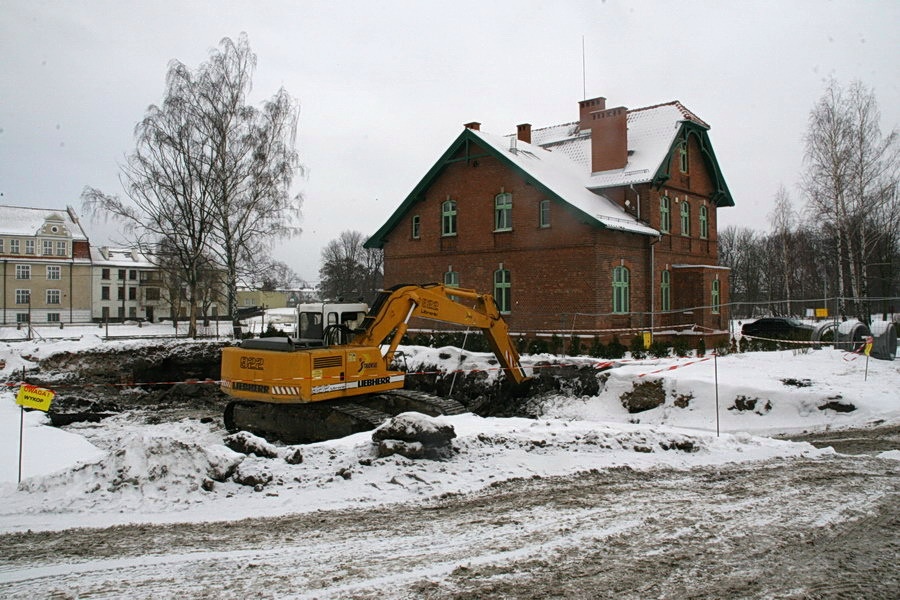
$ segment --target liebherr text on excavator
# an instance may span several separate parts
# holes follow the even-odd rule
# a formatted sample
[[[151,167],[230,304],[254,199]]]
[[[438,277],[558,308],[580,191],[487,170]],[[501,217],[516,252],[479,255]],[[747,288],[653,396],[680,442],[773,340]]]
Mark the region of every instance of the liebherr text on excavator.
[[[401,285],[381,292],[359,328],[351,331],[346,325],[337,324],[326,327],[322,341],[285,338],[264,338],[244,341],[241,345],[223,349],[221,368],[221,389],[234,399],[225,409],[225,425],[228,430],[246,430],[269,439],[292,444],[321,441],[375,428],[390,416],[407,411],[416,411],[431,415],[461,413],[467,411],[463,405],[451,399],[404,389],[405,373],[391,368],[397,349],[411,318],[417,317],[481,329],[506,375],[520,390],[531,380],[523,368],[507,327],[492,296],[466,289],[431,284],[427,285]]]

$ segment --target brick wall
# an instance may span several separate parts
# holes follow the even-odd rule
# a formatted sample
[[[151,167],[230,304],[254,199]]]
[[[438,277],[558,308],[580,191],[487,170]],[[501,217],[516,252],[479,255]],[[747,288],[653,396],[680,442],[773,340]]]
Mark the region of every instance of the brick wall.
[[[716,207],[706,199],[709,222],[709,239],[700,239],[699,208],[712,187],[694,138],[691,138],[689,173],[681,174],[678,153],[674,153],[670,181],[660,190],[647,185],[607,190],[605,194],[636,217],[640,205],[640,218],[658,230],[660,225],[659,198],[666,193],[672,198],[672,230],[653,245],[654,275],[651,279],[651,237],[601,229],[587,222],[569,206],[551,201],[549,228],[540,227],[540,202],[548,199],[539,188],[474,144],[454,158],[385,238],[385,287],[406,283],[442,282],[448,269],[458,273],[460,286],[493,294],[495,273],[501,266],[510,272],[512,309],[505,317],[513,331],[529,333],[544,330],[567,331],[573,329],[645,328],[651,324],[649,314],[612,315],[612,270],[621,264],[630,270],[631,312],[640,314],[660,309],[659,274],[666,268],[673,274],[671,293],[673,308],[710,304],[710,269],[682,270],[677,279],[672,265],[715,265],[717,261],[716,242]],[[512,231],[494,232],[494,197],[501,193],[512,193]],[[448,199],[456,201],[457,235],[441,236],[441,204]],[[691,235],[682,237],[679,207],[684,200],[691,204]],[[693,319],[707,327],[720,327],[721,317],[698,313]],[[727,271],[720,270],[722,305],[727,301]],[[412,217],[419,217],[419,239],[412,239]],[[667,319],[656,317],[656,325]]]

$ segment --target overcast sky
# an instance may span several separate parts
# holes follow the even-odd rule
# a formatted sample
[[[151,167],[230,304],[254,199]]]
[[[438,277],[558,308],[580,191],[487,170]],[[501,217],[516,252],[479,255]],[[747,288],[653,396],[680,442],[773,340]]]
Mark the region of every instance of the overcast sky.
[[[149,104],[161,102],[168,62],[174,58],[195,69],[222,38],[246,33],[258,59],[252,102],[261,102],[282,86],[301,103],[298,147],[307,173],[294,184],[304,196],[302,235],[277,246],[274,254],[311,282],[317,282],[321,247],[347,228],[373,234],[469,122],[478,120],[487,133],[508,134],[525,121],[537,128],[577,120],[579,99],[606,96],[608,106],[642,107],[677,99],[711,125],[710,137],[737,207],[720,210],[720,228],[732,224],[768,229],[767,215],[778,187],[784,185],[800,205],[799,182],[807,117],[831,76],[845,85],[857,78],[875,90],[886,131],[900,123],[900,1],[561,1],[198,1],[0,0],[0,204],[81,210],[80,194],[86,184],[119,194],[118,168],[134,145],[133,130]],[[116,242],[110,226],[84,219],[88,236],[97,244]]]

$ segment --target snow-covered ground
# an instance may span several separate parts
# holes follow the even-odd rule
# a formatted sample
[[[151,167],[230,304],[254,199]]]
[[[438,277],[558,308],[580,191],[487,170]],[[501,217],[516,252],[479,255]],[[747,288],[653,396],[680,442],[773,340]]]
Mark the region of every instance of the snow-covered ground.
[[[469,414],[438,419],[455,427],[454,453],[447,461],[412,460],[397,456],[377,459],[370,432],[301,448],[303,463],[290,465],[285,459],[293,448],[279,448],[277,458],[248,457],[224,447],[221,425],[192,420],[147,425],[124,413],[96,424],[81,424],[62,430],[49,426],[42,413],[30,412],[24,416],[22,482],[17,486],[20,412],[14,401],[16,387],[8,386],[0,395],[0,532],[67,528],[137,522],[156,523],[214,521],[420,500],[479,490],[500,481],[625,466],[642,470],[665,465],[676,469],[795,456],[827,456],[834,451],[765,437],[771,434],[900,423],[900,361],[880,361],[828,348],[818,350],[736,354],[720,357],[623,360],[610,370],[602,391],[595,397],[554,396],[547,399],[541,419],[483,418]],[[131,342],[104,342],[94,335],[75,341],[35,341],[0,344],[4,378],[15,381],[14,371],[35,360],[59,352],[76,352],[103,344],[135,344]],[[436,364],[447,370],[492,369],[489,355],[442,348],[405,347],[408,368]],[[661,407],[635,414],[627,413],[619,398],[647,380],[661,380],[667,399]],[[582,357],[525,356],[526,366],[550,360],[600,366],[603,361]],[[221,475],[236,469],[239,474],[269,481],[262,486],[241,485]],[[898,458],[895,451],[883,457]]]

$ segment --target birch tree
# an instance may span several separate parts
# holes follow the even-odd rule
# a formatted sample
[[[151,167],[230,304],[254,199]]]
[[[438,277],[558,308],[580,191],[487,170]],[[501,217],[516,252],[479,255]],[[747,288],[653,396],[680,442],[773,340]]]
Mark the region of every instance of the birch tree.
[[[822,223],[823,228],[835,232],[835,250],[832,262],[837,272],[837,293],[841,298],[839,309],[843,315],[849,311],[843,296],[848,295],[854,299],[853,312],[862,319],[868,319],[868,271],[880,242],[895,236],[895,231],[891,227],[892,202],[896,202],[896,194],[891,191],[897,187],[898,149],[896,129],[886,136],[881,133],[879,112],[874,92],[859,82],[853,82],[847,91],[832,79],[823,96],[811,111],[806,139],[804,186],[812,216]]]
[[[125,200],[89,187],[81,195],[88,212],[108,214],[126,223],[130,242],[143,250],[165,246],[169,265],[178,265],[188,297],[191,335],[196,335],[197,308],[211,301],[200,287],[209,283],[210,258],[216,259],[213,268],[223,271],[229,314],[236,318],[236,289],[243,267],[266,250],[273,239],[298,232],[293,219],[299,215],[300,197],[289,192],[294,176],[301,171],[295,146],[298,105],[282,88],[259,108],[247,104],[256,60],[243,33],[236,42],[226,37],[195,72],[175,59],[169,65],[163,103],[151,106],[136,130],[136,150],[126,158],[120,177],[126,196]]]

